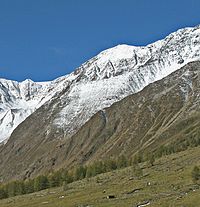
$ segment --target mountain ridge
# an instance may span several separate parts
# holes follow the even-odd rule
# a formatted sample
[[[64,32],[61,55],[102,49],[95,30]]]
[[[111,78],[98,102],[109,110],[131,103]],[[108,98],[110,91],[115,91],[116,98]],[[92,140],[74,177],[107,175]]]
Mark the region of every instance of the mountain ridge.
[[[8,81],[7,87],[3,84],[1,79],[0,90],[4,101],[0,106],[1,109],[0,114],[1,124],[0,122],[1,141],[8,139],[10,135],[15,128],[38,108],[45,103],[50,101],[67,89],[67,93],[61,97],[63,103],[60,112],[55,119],[52,124],[61,130],[67,131],[68,136],[72,136],[93,114],[102,109],[109,106],[115,102],[120,100],[129,95],[139,91],[149,84],[165,77],[189,62],[200,59],[200,26],[192,28],[187,28],[181,29],[169,35],[164,39],[148,45],[139,47],[124,45],[119,45],[101,52],[96,56],[87,61],[70,74],[48,82],[36,83],[29,80],[22,82],[25,86],[25,96],[21,99],[19,94],[16,93],[16,82]],[[4,93],[6,87],[8,93]],[[2,108],[6,105],[8,106],[6,109]],[[17,105],[17,100],[20,103]]]

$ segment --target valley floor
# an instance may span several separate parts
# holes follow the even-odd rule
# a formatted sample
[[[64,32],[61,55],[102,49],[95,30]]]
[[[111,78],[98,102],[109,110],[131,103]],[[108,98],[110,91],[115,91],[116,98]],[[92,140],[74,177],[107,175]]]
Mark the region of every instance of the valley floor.
[[[164,157],[156,160],[154,166],[150,167],[145,163],[142,163],[140,167],[143,169],[143,175],[140,179],[133,176],[133,167],[129,167],[121,170],[117,170],[109,173],[102,174],[92,178],[75,182],[68,185],[68,190],[65,191],[61,188],[54,188],[27,195],[10,198],[4,200],[0,200],[0,207],[61,207],[134,207],[138,206],[161,207],[200,207],[200,188],[192,183],[191,174],[192,169],[195,165],[200,166],[200,146],[183,152]],[[115,198],[109,199],[106,197],[113,194]]]

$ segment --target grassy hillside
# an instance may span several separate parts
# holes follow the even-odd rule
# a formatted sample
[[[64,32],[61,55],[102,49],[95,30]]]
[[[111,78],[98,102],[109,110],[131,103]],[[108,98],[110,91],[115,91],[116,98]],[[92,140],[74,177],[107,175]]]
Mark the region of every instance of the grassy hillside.
[[[163,157],[156,160],[155,164],[151,168],[147,163],[143,163],[139,166],[143,169],[143,177],[135,177],[133,167],[129,167],[121,170],[117,170],[110,173],[106,173],[89,179],[86,179],[72,183],[68,185],[68,190],[65,191],[61,188],[54,188],[28,195],[20,196],[7,199],[0,201],[0,207],[43,207],[41,206],[56,207],[116,207],[121,206],[126,207],[133,207],[139,204],[144,204],[149,202],[148,206],[155,207],[187,207],[196,207],[200,206],[200,188],[192,183],[191,174],[192,168],[196,165],[200,165],[200,147],[196,147],[182,152]],[[109,195],[113,195],[116,197],[112,199],[105,198]]]

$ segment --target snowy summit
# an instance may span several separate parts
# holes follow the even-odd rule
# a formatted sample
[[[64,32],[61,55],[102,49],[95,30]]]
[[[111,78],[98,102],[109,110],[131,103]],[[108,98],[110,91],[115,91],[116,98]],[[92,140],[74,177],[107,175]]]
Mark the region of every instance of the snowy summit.
[[[96,112],[105,108],[129,95],[139,91],[149,84],[163,78],[191,61],[200,60],[200,26],[196,26],[198,27],[181,29],[171,34],[164,39],[148,45],[144,47],[139,47],[124,45],[119,45],[113,48],[105,50],[93,58],[83,64],[72,73],[52,81],[39,83],[28,80],[22,82],[0,79],[0,142],[6,142],[15,128],[39,107],[59,97],[61,104],[61,109],[58,115],[52,123],[53,125],[66,131],[68,135],[74,133]]]

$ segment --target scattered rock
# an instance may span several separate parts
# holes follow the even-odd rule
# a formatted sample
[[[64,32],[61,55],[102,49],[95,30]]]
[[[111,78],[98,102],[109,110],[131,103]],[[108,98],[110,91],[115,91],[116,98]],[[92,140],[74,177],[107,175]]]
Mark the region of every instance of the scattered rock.
[[[107,199],[112,199],[117,198],[113,195],[109,195],[108,194]]]
[[[51,192],[50,190],[49,194],[55,194],[57,192]]]
[[[49,202],[48,201],[44,201],[44,202],[41,203],[43,204],[48,204]]]
[[[146,201],[142,202],[135,206],[138,207],[144,207],[150,205],[150,201]]]
[[[45,195],[41,194],[36,194],[37,197],[43,197]]]
[[[151,183],[149,182],[148,181],[146,185],[148,186],[151,186]]]
[[[141,188],[135,188],[137,189],[133,189],[133,190],[126,193],[127,194],[132,194],[137,192],[143,189]]]

